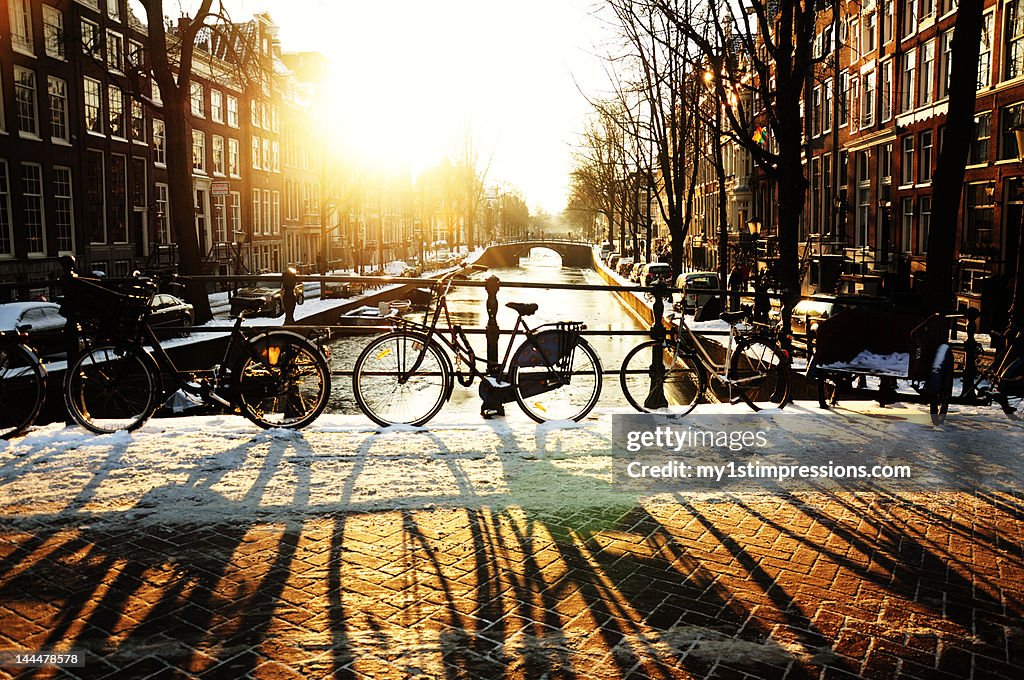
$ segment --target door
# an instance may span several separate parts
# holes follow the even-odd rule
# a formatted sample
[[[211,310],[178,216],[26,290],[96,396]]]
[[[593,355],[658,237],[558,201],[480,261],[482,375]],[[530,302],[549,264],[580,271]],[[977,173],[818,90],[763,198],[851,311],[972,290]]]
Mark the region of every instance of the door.
[[[195,220],[198,239],[200,249],[204,255],[209,252],[212,246],[208,215],[207,191],[202,189],[195,190]]]

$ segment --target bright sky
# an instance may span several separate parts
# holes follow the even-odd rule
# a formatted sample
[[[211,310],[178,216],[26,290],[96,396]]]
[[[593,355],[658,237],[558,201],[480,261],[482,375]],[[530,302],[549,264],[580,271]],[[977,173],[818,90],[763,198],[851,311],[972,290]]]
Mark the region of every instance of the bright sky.
[[[589,107],[576,82],[591,96],[608,88],[597,45],[602,41],[600,22],[591,16],[595,0],[518,0],[514,3],[484,0],[224,0],[235,18],[266,10],[281,28],[280,37],[284,51],[319,51],[331,60],[332,113],[345,145],[389,168],[409,168],[414,174],[454,152],[468,127],[483,164],[492,157],[488,182],[508,182],[521,190],[531,210],[539,206],[554,214],[564,209],[572,147]]]

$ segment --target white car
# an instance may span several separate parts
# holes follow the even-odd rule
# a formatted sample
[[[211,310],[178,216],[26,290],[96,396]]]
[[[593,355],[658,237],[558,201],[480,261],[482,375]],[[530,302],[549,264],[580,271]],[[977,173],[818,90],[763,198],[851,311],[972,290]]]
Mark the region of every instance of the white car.
[[[54,303],[31,301],[0,304],[0,330],[9,331],[24,331],[28,337],[28,343],[42,355],[49,355],[65,351],[63,335],[66,319],[59,313],[60,305]]]

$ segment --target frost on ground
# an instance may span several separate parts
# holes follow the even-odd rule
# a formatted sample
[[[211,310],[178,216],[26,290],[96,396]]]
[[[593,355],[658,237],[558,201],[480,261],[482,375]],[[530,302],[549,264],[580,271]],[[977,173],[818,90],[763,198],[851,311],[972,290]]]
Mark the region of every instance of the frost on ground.
[[[630,507],[640,502],[658,502],[656,494],[619,490],[610,485],[612,415],[607,410],[582,422],[535,424],[520,413],[488,422],[468,413],[444,413],[426,428],[376,428],[360,416],[328,415],[304,431],[262,430],[236,416],[154,419],[137,432],[100,436],[57,424],[36,428],[23,438],[0,444],[0,511],[9,521],[25,522],[130,520],[134,522],[170,524],[196,522],[282,520],[320,514],[405,508],[511,506],[538,509],[576,507]],[[817,455],[824,453],[841,464],[848,447],[882,440],[904,442],[923,465],[957,474],[966,465],[992,481],[1020,483],[1024,428],[1003,418],[996,409],[963,408],[951,413],[945,427],[931,427],[927,411],[917,405],[880,408],[863,403],[854,410],[821,411],[811,404],[797,403],[781,411],[766,411],[759,415],[785,427]],[[702,405],[694,416],[736,414],[735,406]],[[721,496],[721,492],[664,495],[668,501]]]

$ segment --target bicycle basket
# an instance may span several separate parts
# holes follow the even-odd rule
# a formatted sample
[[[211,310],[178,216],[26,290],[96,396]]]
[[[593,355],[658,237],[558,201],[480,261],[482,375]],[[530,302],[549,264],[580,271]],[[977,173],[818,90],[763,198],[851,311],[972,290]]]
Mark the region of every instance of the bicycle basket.
[[[111,283],[77,277],[67,286],[61,312],[65,317],[81,326],[83,333],[104,338],[123,338],[137,335],[148,312],[153,292],[152,287],[141,283]]]
[[[571,373],[575,350],[579,343],[581,332],[585,327],[582,322],[558,322],[534,335],[535,344],[527,340],[519,347],[514,360],[521,367],[540,367],[549,366],[563,377],[567,379]]]

